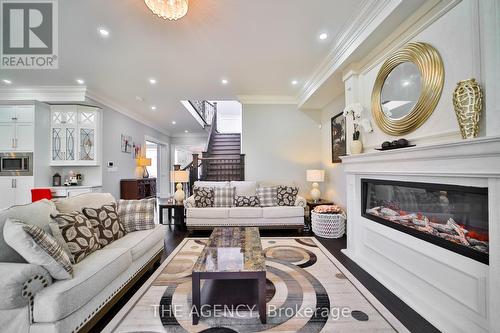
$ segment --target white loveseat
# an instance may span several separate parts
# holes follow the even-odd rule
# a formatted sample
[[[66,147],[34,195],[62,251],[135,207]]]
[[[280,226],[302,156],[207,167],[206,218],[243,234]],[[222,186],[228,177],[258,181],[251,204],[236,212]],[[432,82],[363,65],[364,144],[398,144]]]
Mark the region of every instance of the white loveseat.
[[[262,229],[295,229],[302,230],[304,226],[304,209],[306,205],[306,200],[298,195],[294,206],[256,207],[220,207],[201,208],[195,207],[194,197],[192,196],[185,200],[186,216],[186,225],[189,230],[204,230],[219,226],[256,226]],[[236,195],[256,195],[257,182],[247,181],[217,182],[200,182],[195,182],[195,186],[204,187],[236,187]]]
[[[85,207],[97,208],[115,200],[110,194],[92,193],[77,196],[55,202],[44,200],[24,206],[16,206],[0,212],[0,332],[26,332],[35,333],[88,331],[93,323],[105,312],[103,308],[117,300],[121,293],[128,289],[137,278],[160,259],[164,246],[164,227],[158,224],[154,229],[129,233],[105,247],[93,253],[79,263],[73,266],[73,278],[66,280],[53,280],[46,270],[40,266],[27,263],[22,257],[5,243],[2,230],[7,217],[15,218],[37,225],[50,232],[48,226],[50,215],[58,212],[80,211]]]

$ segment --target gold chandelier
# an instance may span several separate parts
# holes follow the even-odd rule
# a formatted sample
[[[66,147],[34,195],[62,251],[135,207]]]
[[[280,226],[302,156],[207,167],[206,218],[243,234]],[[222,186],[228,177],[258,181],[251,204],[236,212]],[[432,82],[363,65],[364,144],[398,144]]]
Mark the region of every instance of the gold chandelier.
[[[176,20],[181,18],[187,14],[188,8],[188,0],[144,0],[146,4],[153,13],[162,18],[172,20]]]

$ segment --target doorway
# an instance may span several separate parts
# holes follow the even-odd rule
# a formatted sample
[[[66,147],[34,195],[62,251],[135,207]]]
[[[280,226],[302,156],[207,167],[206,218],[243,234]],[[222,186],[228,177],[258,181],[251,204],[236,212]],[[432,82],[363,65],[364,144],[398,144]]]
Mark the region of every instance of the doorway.
[[[147,170],[151,178],[156,178],[156,189],[157,197],[168,197],[170,192],[169,186],[168,171],[170,168],[169,157],[168,144],[159,141],[152,138],[146,137],[145,143],[146,141],[145,157],[151,159],[151,166],[147,166]]]

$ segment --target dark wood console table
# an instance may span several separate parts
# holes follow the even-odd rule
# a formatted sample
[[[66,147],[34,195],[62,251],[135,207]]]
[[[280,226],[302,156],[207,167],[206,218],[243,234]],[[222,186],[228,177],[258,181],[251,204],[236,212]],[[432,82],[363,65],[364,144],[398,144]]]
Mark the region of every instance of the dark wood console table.
[[[122,179],[120,182],[120,198],[126,200],[138,200],[152,197],[156,197],[156,178],[141,178],[139,179]]]

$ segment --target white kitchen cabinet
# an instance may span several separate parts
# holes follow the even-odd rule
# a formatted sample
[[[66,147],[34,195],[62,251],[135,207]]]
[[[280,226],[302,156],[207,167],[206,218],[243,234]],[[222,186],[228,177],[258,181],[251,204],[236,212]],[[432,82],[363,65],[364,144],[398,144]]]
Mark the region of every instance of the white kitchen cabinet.
[[[4,209],[12,206],[15,205],[15,191],[13,179],[12,177],[0,177],[0,209]]]
[[[98,146],[99,141],[98,134],[100,115],[99,108],[79,105],[53,105],[51,108],[51,116],[52,120],[51,129],[51,166],[85,166],[98,165]]]
[[[0,209],[8,208],[14,205],[22,205],[27,204],[31,202],[31,189],[34,188],[34,177],[30,176],[28,177],[0,177]]]
[[[34,106],[30,105],[23,105],[19,106],[0,106],[0,151],[23,151],[32,152],[34,149]]]
[[[60,198],[71,197],[82,194],[87,193],[98,193],[102,192],[102,186],[97,185],[95,186],[69,186],[53,187],[51,188],[52,196],[55,198]]]
[[[14,149],[17,151],[23,151],[34,152],[34,123],[18,123],[16,126],[15,145]]]
[[[0,106],[0,122],[5,123],[11,122],[15,121],[16,115],[16,107],[14,106]]]
[[[15,146],[16,126],[15,124],[7,123],[0,123],[0,151],[13,151]]]
[[[27,204],[31,202],[31,191],[34,187],[34,177],[14,177],[15,189],[15,201],[16,205],[22,205]]]

